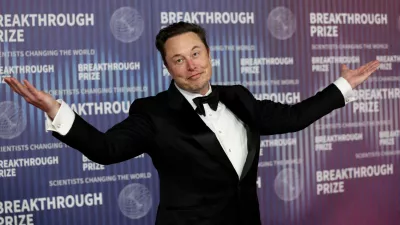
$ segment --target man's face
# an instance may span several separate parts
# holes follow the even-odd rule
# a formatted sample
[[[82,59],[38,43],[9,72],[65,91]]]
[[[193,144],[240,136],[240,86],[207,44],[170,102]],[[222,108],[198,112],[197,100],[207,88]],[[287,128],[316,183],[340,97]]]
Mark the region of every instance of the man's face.
[[[208,84],[212,74],[211,63],[209,52],[197,34],[192,32],[188,32],[168,39],[165,43],[164,47],[165,49],[165,57],[167,69],[178,86],[183,89],[190,92],[204,94],[208,91]]]

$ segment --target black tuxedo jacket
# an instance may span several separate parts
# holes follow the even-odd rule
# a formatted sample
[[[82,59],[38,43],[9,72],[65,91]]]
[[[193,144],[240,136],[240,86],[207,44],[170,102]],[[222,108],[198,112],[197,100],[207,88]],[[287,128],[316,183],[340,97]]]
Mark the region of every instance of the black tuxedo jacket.
[[[212,86],[213,90],[218,89],[221,101],[244,123],[247,131],[248,147],[248,153],[241,177],[239,177],[222,148],[215,135],[199,117],[181,93],[176,88],[172,82],[169,89],[154,96],[135,100],[132,104],[127,118],[114,126],[105,133],[100,132],[77,115],[72,127],[68,134],[63,136],[53,132],[54,136],[63,142],[76,149],[95,162],[102,164],[110,164],[124,161],[144,153],[151,156],[153,163],[159,174],[160,184],[160,200],[157,213],[156,225],[261,225],[256,184],[260,142],[260,135],[268,135],[299,131],[333,110],[343,106],[345,102],[343,96],[337,87],[332,84],[314,96],[294,105],[286,105],[266,100],[262,101],[256,100],[248,90],[241,86]]]

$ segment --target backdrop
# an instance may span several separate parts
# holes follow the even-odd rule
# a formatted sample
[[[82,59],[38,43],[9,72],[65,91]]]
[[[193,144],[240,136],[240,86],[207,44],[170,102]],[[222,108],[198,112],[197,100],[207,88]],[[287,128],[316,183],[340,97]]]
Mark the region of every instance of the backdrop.
[[[382,63],[378,71],[354,92],[358,100],[328,115],[301,132],[262,137],[257,185],[262,220],[265,225],[295,224],[336,225],[394,225],[400,222],[399,136],[400,2],[396,0],[332,1],[304,0],[254,0],[250,1],[238,0],[150,0],[146,1],[108,0],[65,1],[43,0],[15,0],[0,2],[0,224],[82,225],[91,224],[144,224],[154,224],[159,198],[158,174],[147,154],[116,165],[104,166],[92,162],[77,151],[61,143],[45,131],[45,118],[43,113],[27,103],[4,83],[3,78],[8,76],[29,80],[38,88],[66,101],[75,111],[103,132],[127,116],[129,106],[134,99],[153,95],[168,88],[171,79],[154,45],[155,35],[163,26],[182,20],[200,24],[207,29],[213,65],[212,84],[242,84],[252,92],[257,99],[268,99],[288,104],[294,104],[314,94],[331,83],[340,76],[340,65],[345,64],[353,69],[376,58]]]

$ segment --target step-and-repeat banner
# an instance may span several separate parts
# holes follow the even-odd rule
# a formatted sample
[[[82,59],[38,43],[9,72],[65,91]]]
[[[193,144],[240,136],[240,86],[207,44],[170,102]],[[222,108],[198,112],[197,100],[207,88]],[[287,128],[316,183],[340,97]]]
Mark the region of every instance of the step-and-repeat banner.
[[[60,142],[45,130],[45,118],[43,113],[27,103],[4,83],[3,78],[8,76],[29,80],[39,89],[67,102],[75,111],[103,132],[125,118],[134,99],[153,95],[168,88],[171,79],[154,44],[157,31],[166,25],[182,20],[200,24],[207,29],[213,68],[212,84],[242,84],[252,92],[257,99],[267,99],[292,105],[316,93],[339,77],[341,63],[353,69],[376,58],[381,61],[380,69],[354,92],[358,100],[328,115],[301,132],[262,137],[257,185],[262,219],[264,225],[312,224],[319,225],[397,225],[400,220],[399,138],[400,58],[400,2],[396,0],[373,1],[261,0],[201,0],[160,0],[138,1],[116,0],[55,1],[51,0],[15,0],[0,2],[0,225],[33,224],[47,225],[128,224],[154,224],[159,198],[158,175],[148,155],[141,155],[132,160],[109,166],[97,165],[77,151]]]

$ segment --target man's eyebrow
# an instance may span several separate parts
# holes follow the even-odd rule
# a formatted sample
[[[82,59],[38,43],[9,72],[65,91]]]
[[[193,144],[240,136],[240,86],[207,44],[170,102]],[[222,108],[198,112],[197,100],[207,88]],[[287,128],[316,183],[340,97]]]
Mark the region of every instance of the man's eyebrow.
[[[200,48],[200,46],[195,46],[190,50],[192,51],[197,48]],[[171,57],[172,58],[182,55],[180,54],[176,54]]]

